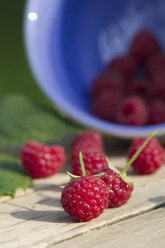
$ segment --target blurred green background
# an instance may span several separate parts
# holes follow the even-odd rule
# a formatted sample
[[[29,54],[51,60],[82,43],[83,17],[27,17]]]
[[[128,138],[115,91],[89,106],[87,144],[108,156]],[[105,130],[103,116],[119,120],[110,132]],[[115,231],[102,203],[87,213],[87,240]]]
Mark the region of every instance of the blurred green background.
[[[0,28],[1,32],[0,37],[0,98],[1,97],[8,93],[23,93],[40,102],[45,103],[49,103],[49,101],[46,97],[41,91],[36,83],[34,78],[31,73],[27,60],[23,43],[23,18],[25,5],[26,1],[24,0],[13,0],[15,1],[7,0],[0,0]]]
[[[40,142],[54,142],[62,140],[68,134],[78,132],[82,130],[75,124],[65,118],[61,118],[61,114],[44,94],[40,89],[31,73],[28,63],[25,51],[23,39],[23,26],[24,12],[26,1],[24,0],[0,0],[0,28],[1,32],[0,37],[0,117],[0,151],[7,151],[2,149],[2,147],[16,146],[22,146],[28,139]]]

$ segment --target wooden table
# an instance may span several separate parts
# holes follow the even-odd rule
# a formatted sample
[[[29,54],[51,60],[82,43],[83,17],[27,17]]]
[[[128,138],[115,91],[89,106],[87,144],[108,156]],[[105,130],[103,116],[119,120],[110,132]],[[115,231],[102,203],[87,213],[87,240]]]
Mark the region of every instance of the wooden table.
[[[99,218],[87,223],[78,223],[71,218],[68,214],[64,212],[60,205],[60,199],[61,189],[59,186],[68,182],[68,176],[63,172],[55,176],[48,179],[34,180],[34,191],[21,197],[10,200],[0,204],[0,248],[59,248],[76,247],[91,248],[95,247],[114,248],[118,247],[127,248],[135,247],[136,248],[142,248],[151,246],[153,248],[165,248],[165,165],[157,173],[151,176],[131,176],[135,181],[146,185],[143,187],[136,187],[131,198],[127,204],[119,208],[113,209],[107,209]],[[112,156],[111,161],[119,167],[124,166],[125,162],[124,157]]]

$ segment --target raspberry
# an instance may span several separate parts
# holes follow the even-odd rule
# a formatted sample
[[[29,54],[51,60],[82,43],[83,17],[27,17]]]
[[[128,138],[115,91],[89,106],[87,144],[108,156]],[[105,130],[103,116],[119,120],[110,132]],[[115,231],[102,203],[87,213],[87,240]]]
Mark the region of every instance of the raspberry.
[[[67,184],[62,193],[61,198],[61,204],[65,211],[76,219],[81,222],[85,222],[97,217],[101,214],[108,205],[108,195],[109,191],[107,186],[106,185],[101,179],[94,176],[82,176],[82,177]]]
[[[112,208],[121,206],[122,205],[126,203],[130,197],[134,187],[132,181],[127,177],[126,172],[130,165],[135,162],[139,158],[138,156],[143,153],[143,148],[145,151],[145,146],[147,146],[147,144],[157,132],[155,130],[148,138],[143,140],[138,148],[134,153],[129,156],[130,159],[124,168],[121,172],[117,171],[114,167],[113,169],[112,166],[108,161],[109,169],[105,169],[102,171],[106,173],[100,177],[106,184],[109,188],[109,202],[108,206]],[[101,172],[100,170],[99,173]]]
[[[133,169],[140,174],[151,174],[155,172],[160,167],[161,167],[164,162],[164,150],[156,138],[152,138],[144,148],[140,154],[132,164]],[[142,144],[146,138],[142,137],[134,140],[130,147],[128,151],[128,158],[131,158],[136,152]]]
[[[157,99],[155,100],[151,103],[150,108],[149,123],[152,124],[165,123],[165,103],[161,100]]]
[[[108,168],[108,166],[107,162],[106,157],[103,153],[96,151],[85,151],[87,152],[82,152],[83,156],[83,160],[85,168],[86,174],[86,175],[91,176],[91,175],[95,175],[97,171],[105,168]],[[82,175],[80,161],[78,155],[77,158],[72,159],[71,163],[72,167],[72,173],[75,175],[81,176]]]
[[[155,74],[162,73],[165,69],[165,55],[160,53],[161,54],[156,54],[148,58],[145,65],[145,69],[147,73],[151,76]]]
[[[119,56],[121,57],[116,57],[112,60],[110,62],[108,66],[109,70],[113,70],[115,71],[125,79],[127,80],[132,78],[135,73],[136,67],[137,66],[136,62],[134,58],[130,56]]]
[[[162,98],[164,101],[165,97],[165,72],[161,72],[163,73],[158,73],[153,76],[153,80],[152,81],[153,85],[152,85],[154,93],[154,96],[158,98]]]
[[[131,44],[130,47],[130,54],[136,59],[140,62],[144,62],[152,55],[157,53],[161,50],[160,45],[158,41],[154,35],[148,31],[144,30],[143,30],[139,32],[138,32],[133,39]]]
[[[41,178],[50,176],[58,172],[64,164],[65,162],[65,151],[63,147],[61,146],[52,146],[50,147],[44,144],[39,143],[32,141],[30,141],[25,144],[21,150],[21,158],[22,164],[24,171],[28,173],[33,178]]]
[[[77,144],[85,142],[86,143],[87,141],[90,145],[91,142],[91,145],[95,147],[95,146],[100,147],[100,149],[101,151],[103,146],[101,134],[99,132],[95,131],[85,131],[81,133],[82,134],[77,135],[72,144],[72,147],[76,146]]]
[[[138,96],[147,101],[149,100],[151,96],[151,92],[150,88],[151,88],[149,80],[145,79],[136,79],[132,81],[132,91],[131,89],[132,94]]]
[[[95,151],[104,153],[103,152],[103,147],[102,138],[100,133],[95,131],[85,131],[76,137],[72,144],[72,148],[70,158],[71,161],[78,160],[79,160],[79,153],[81,152],[83,153],[87,151],[89,152],[93,152]]]
[[[118,75],[114,72],[110,72],[106,71],[104,72],[96,78],[92,84],[91,93],[92,98],[94,98],[104,91],[104,92],[106,91],[111,92],[111,93],[116,95],[116,94],[120,96],[123,95],[124,91],[124,83],[125,83],[123,79]]]
[[[103,152],[103,145],[101,135],[99,132],[93,131],[86,131],[81,134],[77,136],[72,145],[72,149],[70,158],[72,169],[72,173],[76,175],[81,175],[81,167],[79,159],[79,153],[82,152],[85,165],[86,173],[88,175],[94,175],[96,170],[98,170],[98,168],[103,168],[104,165],[107,164],[106,158]]]
[[[79,154],[80,152],[85,153],[86,151],[91,152],[95,152],[93,151],[99,152],[103,152],[103,149],[102,149],[96,145],[97,144],[92,142],[86,141],[82,141],[84,142],[80,142],[74,146],[71,150],[70,159],[70,161],[73,161],[79,159]]]
[[[96,96],[92,103],[91,110],[91,111],[93,114],[101,119],[108,121],[114,121],[117,119],[115,118],[117,107],[118,107],[118,103],[120,98],[117,94],[112,94],[112,93],[108,91],[103,91],[105,92],[101,92],[97,97]]]
[[[148,120],[148,109],[144,101],[139,97],[133,96],[129,96],[131,97],[126,98],[122,101],[118,110],[117,117],[118,122],[125,125],[129,125],[138,126],[146,124]]]
[[[129,184],[127,183],[122,180],[120,174],[119,174],[113,170],[109,169],[107,170],[105,169],[104,171],[105,173],[101,178],[109,188],[109,201],[108,206],[109,208],[113,208],[118,207],[126,203],[130,197],[134,187],[133,188],[133,184]]]

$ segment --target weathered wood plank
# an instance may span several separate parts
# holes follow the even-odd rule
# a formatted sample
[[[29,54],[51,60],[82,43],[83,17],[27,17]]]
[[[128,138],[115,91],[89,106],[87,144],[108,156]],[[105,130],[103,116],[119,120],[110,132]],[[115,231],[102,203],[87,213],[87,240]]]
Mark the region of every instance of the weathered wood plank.
[[[33,192],[33,189],[32,188],[28,188],[25,190],[21,189],[23,188],[18,188],[15,193],[14,196],[14,198],[21,197],[25,195],[29,194]],[[0,196],[0,203],[6,202],[12,199],[13,199],[13,197],[8,195],[4,196]]]
[[[82,236],[77,237],[67,241],[52,246],[49,248],[64,248],[68,247],[77,248],[77,247],[82,248],[114,248],[118,247],[127,248],[133,248],[131,247],[142,248],[150,247],[155,248],[165,248],[165,207],[164,207],[135,217],[110,226],[103,227],[102,229],[96,230]]]
[[[0,247],[7,248],[19,248],[39,247],[46,248],[50,246],[62,241],[90,231],[119,221],[146,212],[163,203],[165,203],[165,167],[163,167],[154,176],[133,176],[132,178],[139,183],[146,183],[145,187],[139,187],[135,188],[131,199],[125,206],[115,209],[108,209],[98,218],[88,223],[78,223],[75,221],[60,208],[60,198],[61,190],[59,186],[64,184],[68,181],[68,177],[66,174],[62,173],[54,177],[47,179],[35,181],[35,192],[20,198],[14,199],[6,203],[0,204]],[[125,161],[123,158],[113,158],[112,161],[119,166],[124,165]]]

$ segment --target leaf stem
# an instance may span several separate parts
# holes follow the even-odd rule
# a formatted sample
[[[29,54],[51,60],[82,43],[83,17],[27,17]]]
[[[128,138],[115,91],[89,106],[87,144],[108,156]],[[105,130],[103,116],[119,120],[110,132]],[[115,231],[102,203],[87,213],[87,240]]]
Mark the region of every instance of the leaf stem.
[[[86,174],[83,160],[82,152],[80,152],[79,155],[80,162],[82,174],[82,176],[86,176]]]

